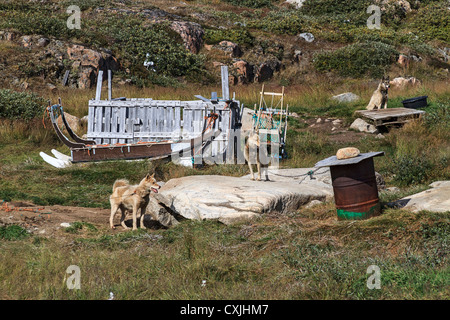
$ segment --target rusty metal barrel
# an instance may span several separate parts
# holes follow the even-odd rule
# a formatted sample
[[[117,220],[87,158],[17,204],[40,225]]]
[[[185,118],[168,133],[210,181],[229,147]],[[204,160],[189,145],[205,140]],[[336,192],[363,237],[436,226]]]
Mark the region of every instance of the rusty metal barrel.
[[[381,206],[379,201],[377,185],[374,166],[373,157],[377,156],[384,155],[384,152],[372,152],[359,155],[353,158],[342,160],[337,160],[336,156],[325,159],[317,163],[315,167],[330,167],[334,196],[338,219],[343,220],[352,220],[367,219],[381,214]]]

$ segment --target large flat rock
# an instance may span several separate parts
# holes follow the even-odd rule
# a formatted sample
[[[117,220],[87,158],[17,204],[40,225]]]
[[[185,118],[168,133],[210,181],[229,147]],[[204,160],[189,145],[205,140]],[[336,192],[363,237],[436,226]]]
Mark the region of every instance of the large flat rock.
[[[253,181],[246,177],[236,177],[205,175],[201,176],[190,176],[169,180],[154,198],[172,211],[188,219],[216,219],[224,223],[230,223],[238,220],[256,217],[262,214],[276,212],[281,214],[294,211],[313,200],[325,201],[333,198],[332,186],[317,179],[310,180],[309,176],[301,182],[292,177],[290,179],[288,173],[278,169],[278,173],[285,176],[273,176],[273,181]]]
[[[450,211],[450,181],[437,181],[429,185],[432,188],[416,194],[409,196],[403,198],[396,202],[403,208],[415,212],[419,211],[424,210],[435,212],[443,212]]]

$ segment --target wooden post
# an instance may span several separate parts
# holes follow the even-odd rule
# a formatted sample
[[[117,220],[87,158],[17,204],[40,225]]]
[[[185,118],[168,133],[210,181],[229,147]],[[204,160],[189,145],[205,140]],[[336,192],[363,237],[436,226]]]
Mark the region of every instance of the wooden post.
[[[63,86],[66,86],[68,81],[69,73],[70,75],[70,70],[66,70],[63,80]]]
[[[112,71],[110,70],[108,70],[108,100],[111,101],[112,99]]]
[[[97,101],[101,100],[102,81],[103,79],[103,71],[101,70],[99,70],[97,80],[96,96],[95,100]]]
[[[221,66],[221,70],[222,88],[222,99],[227,100],[229,100],[230,97],[229,92],[228,66]]]

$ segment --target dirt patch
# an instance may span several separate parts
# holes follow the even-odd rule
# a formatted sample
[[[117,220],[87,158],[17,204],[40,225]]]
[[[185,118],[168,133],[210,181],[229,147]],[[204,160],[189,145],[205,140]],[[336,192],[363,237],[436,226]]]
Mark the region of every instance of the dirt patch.
[[[334,118],[325,118],[317,118],[309,119],[305,122],[309,125],[306,130],[316,133],[326,135],[330,142],[340,143],[344,143],[350,145],[358,141],[363,137],[370,134],[366,133],[353,131],[348,129],[345,125],[343,120]]]
[[[15,224],[27,229],[31,234],[46,236],[51,235],[61,228],[61,223],[71,223],[77,221],[88,222],[97,227],[102,228],[109,226],[109,221],[110,209],[75,207],[53,205],[55,206],[37,206],[28,202],[12,202],[10,203],[4,203],[0,208],[0,225],[8,225]]]

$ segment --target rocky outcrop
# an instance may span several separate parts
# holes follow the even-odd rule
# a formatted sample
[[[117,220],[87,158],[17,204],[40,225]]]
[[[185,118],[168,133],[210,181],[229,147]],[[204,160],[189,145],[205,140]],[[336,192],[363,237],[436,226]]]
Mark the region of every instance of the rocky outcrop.
[[[239,57],[242,55],[242,51],[239,45],[230,41],[221,41],[220,43],[214,46],[214,48],[220,50],[224,52],[229,56],[233,58]]]
[[[108,51],[96,51],[81,45],[69,45],[66,52],[68,58],[71,62],[72,71],[76,71],[78,78],[77,84],[78,88],[89,88],[93,86],[96,80],[98,71],[102,69],[105,73],[108,70],[118,70],[120,65],[115,57]]]
[[[281,66],[281,62],[277,59],[272,59],[264,62],[258,66],[255,66],[254,71],[255,76],[254,78],[254,82],[263,82],[268,80],[273,77],[274,72],[279,71]]]
[[[203,44],[203,39],[204,31],[200,25],[196,23],[192,22],[182,21],[173,21],[171,24],[171,29],[180,35],[187,50],[195,54],[199,51]]]
[[[450,181],[437,181],[430,184],[431,189],[426,190],[422,192],[409,196],[403,198],[395,202],[390,204],[391,206],[400,207],[406,210],[409,210],[413,212],[418,212],[424,210],[435,212],[450,212],[450,199],[448,196],[450,193]]]
[[[237,60],[239,61],[234,62],[230,71],[231,74],[230,79],[231,84],[236,85],[236,84],[240,85],[249,83],[253,81],[253,66],[251,66],[247,61],[241,60]]]
[[[114,71],[119,70],[120,64],[111,51],[105,49],[99,50],[95,50],[82,45],[67,42],[38,35],[20,35],[16,33],[5,31],[0,31],[0,40],[14,41],[26,49],[30,50],[30,66],[36,65],[38,60],[40,68],[44,68],[42,74],[46,80],[55,83],[62,81],[65,71],[70,70],[69,83],[73,86],[84,89],[93,87],[96,82],[98,71],[101,70],[105,71],[110,70]],[[47,84],[50,89],[57,89],[53,84]]]

